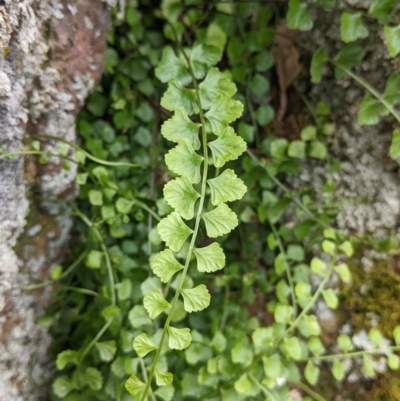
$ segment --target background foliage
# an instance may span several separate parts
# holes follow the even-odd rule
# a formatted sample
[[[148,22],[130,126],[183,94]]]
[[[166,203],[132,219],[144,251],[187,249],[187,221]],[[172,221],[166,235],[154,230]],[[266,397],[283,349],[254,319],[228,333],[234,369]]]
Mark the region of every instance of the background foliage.
[[[332,172],[340,170],[340,162],[330,159],[325,139],[335,133],[328,104],[310,104],[306,93],[297,86],[299,75],[290,76],[284,69],[279,54],[290,46],[283,40],[292,34],[280,21],[285,17],[290,30],[311,31],[316,8],[340,15],[340,33],[344,44],[338,52],[297,43],[310,58],[310,73],[299,79],[316,84],[323,79],[325,67],[332,68],[337,80],[347,74],[367,90],[358,115],[361,124],[375,124],[388,115],[400,122],[396,107],[399,102],[399,77],[393,73],[381,94],[351,70],[365,57],[360,41],[369,35],[366,20],[375,19],[382,25],[389,53],[393,57],[400,53],[400,29],[392,18],[396,0],[372,1],[365,13],[349,9],[338,11],[335,0],[272,2],[225,2],[127,0],[123,21],[115,17],[110,35],[103,80],[79,117],[80,149],[75,153],[81,169],[77,179],[80,185],[79,202],[72,208],[77,217],[73,243],[69,255],[70,263],[54,269],[52,279],[60,282],[51,307],[42,323],[48,325],[55,339],[52,349],[59,374],[53,382],[51,400],[134,400],[124,386],[129,376],[146,380],[153,356],[136,353],[132,341],[144,332],[153,343],[158,344],[166,314],[153,321],[143,305],[143,297],[155,289],[176,290],[178,282],[174,279],[165,286],[150,268],[150,259],[165,248],[156,227],[158,221],[173,211],[161,189],[172,178],[163,158],[172,146],[160,136],[162,123],[172,116],[161,99],[166,87],[155,75],[164,81],[162,69],[186,84],[190,81],[174,58],[182,47],[189,48],[198,43],[215,46],[224,51],[217,67],[236,84],[238,92],[233,97],[244,105],[243,116],[234,124],[235,130],[248,146],[247,154],[228,163],[248,187],[244,198],[230,206],[238,214],[239,226],[218,240],[226,255],[226,267],[209,275],[191,269],[185,282],[186,288],[205,286],[211,295],[210,307],[198,313],[187,313],[182,301],[178,301],[171,320],[178,327],[190,327],[192,342],[185,350],[162,349],[159,366],[161,372],[169,371],[173,376],[159,374],[148,395],[150,400],[294,400],[299,391],[306,401],[332,399],[325,382],[341,382],[355,369],[370,377],[375,376],[382,358],[391,369],[399,369],[400,359],[395,352],[400,341],[400,329],[393,325],[382,334],[376,327],[368,328],[368,348],[360,349],[349,332],[327,342],[314,308],[322,303],[333,310],[339,306],[338,287],[351,282],[351,269],[346,262],[365,239],[350,238],[330,226],[338,211],[333,195],[335,185],[328,179],[317,198],[314,188],[288,189],[283,180],[298,172],[300,163],[308,159],[329,164]],[[293,138],[288,130],[279,128],[284,115],[286,90],[293,86],[297,89],[303,120],[299,135]],[[400,132],[395,128],[391,156],[398,157]],[[204,76],[215,62],[196,64],[196,73]],[[203,246],[209,244],[206,227],[202,226],[198,235]],[[186,256],[188,243],[176,253],[177,258]],[[137,395],[135,380],[127,388]],[[166,45],[171,49],[159,64]],[[220,174],[217,165],[212,174]],[[349,365],[349,359],[360,363]],[[298,68],[294,60],[292,70]]]

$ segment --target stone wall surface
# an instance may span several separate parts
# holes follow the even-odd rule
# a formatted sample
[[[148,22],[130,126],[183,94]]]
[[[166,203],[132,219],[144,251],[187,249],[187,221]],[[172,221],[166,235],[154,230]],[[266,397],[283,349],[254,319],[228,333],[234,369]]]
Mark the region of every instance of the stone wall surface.
[[[0,147],[7,151],[23,151],[23,138],[33,139],[33,135],[49,135],[75,142],[75,118],[85,99],[100,79],[110,20],[108,8],[114,1],[88,0],[6,0],[0,3]],[[63,169],[61,160],[55,157],[49,158],[46,165],[40,166],[33,157],[17,157],[11,160],[0,158],[0,400],[17,401],[43,400],[47,388],[39,385],[49,377],[51,366],[46,356],[50,339],[45,329],[35,323],[43,313],[51,293],[50,286],[29,292],[18,288],[47,279],[51,268],[60,260],[67,242],[72,221],[66,212],[65,202],[50,202],[49,199],[64,200],[74,199],[76,192],[76,168],[73,163],[69,171]],[[59,145],[57,141],[41,138],[41,148],[56,154]],[[22,241],[20,237],[25,228]],[[72,152],[67,156],[74,157]]]

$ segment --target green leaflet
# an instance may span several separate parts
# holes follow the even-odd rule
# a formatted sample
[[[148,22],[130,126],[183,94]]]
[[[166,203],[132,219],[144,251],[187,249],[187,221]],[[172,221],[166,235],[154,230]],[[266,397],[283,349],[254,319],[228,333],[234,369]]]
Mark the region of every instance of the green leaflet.
[[[289,29],[298,29],[304,31],[310,30],[313,26],[313,22],[307,11],[307,4],[298,0],[289,0],[289,7],[288,12],[286,17],[287,19],[287,24]]]
[[[222,249],[218,243],[215,242],[203,248],[195,248],[194,251],[197,261],[197,269],[201,272],[214,272],[223,268],[225,264],[225,256]]]
[[[379,100],[376,99],[369,94],[366,94],[361,102],[360,107],[358,113],[358,120],[360,125],[374,125],[379,123],[382,113],[386,109]]]
[[[166,82],[173,78],[177,80],[182,86],[189,84],[191,81],[191,77],[184,59],[178,58],[175,53],[173,49],[169,46],[164,48],[161,61],[160,62],[155,70],[155,74],[160,81],[165,83]]]
[[[391,144],[390,151],[390,155],[392,159],[395,159],[400,156],[400,131],[399,129],[395,129],[393,133],[392,143]]]
[[[117,350],[116,342],[114,340],[110,340],[110,341],[101,342],[97,342],[95,345],[99,353],[101,361],[108,362],[112,360]]]
[[[151,341],[145,333],[142,333],[134,339],[133,343],[133,347],[139,356],[143,358],[145,356],[150,352],[157,349],[159,347]]]
[[[172,251],[177,252],[181,249],[182,245],[193,231],[185,224],[180,216],[177,212],[173,212],[165,218],[161,220],[157,227],[158,232],[161,238]]]
[[[138,379],[135,375],[131,375],[125,383],[125,387],[126,389],[131,395],[136,396],[144,389],[145,385],[143,382]]]
[[[151,261],[150,265],[155,275],[159,277],[163,283],[169,282],[173,275],[180,270],[184,268],[174,257],[173,253],[169,248],[157,254]]]
[[[345,74],[344,69],[351,69],[356,65],[361,62],[365,54],[364,50],[361,47],[354,43],[350,43],[343,46],[334,59],[335,66],[335,78],[338,79],[342,78]]]
[[[192,66],[193,72],[197,79],[202,79],[205,75],[209,67],[213,66],[221,60],[222,56],[222,50],[215,46],[206,44],[198,44],[193,47],[190,53],[190,62]]]
[[[156,368],[155,367],[156,384],[159,386],[166,386],[171,384],[173,380],[173,376],[172,373],[168,372],[161,371],[160,369]]]
[[[164,298],[160,290],[158,289],[154,289],[148,294],[144,297],[143,304],[149,315],[151,319],[154,319],[160,314],[166,310],[171,306]]]
[[[207,180],[209,186],[211,191],[211,201],[214,206],[217,206],[218,204],[241,199],[245,193],[246,193],[247,189],[242,180],[237,177],[233,170],[227,169],[221,174],[216,178],[211,179]]]
[[[199,110],[196,101],[195,90],[189,89],[182,87],[176,79],[171,79],[168,84],[168,88],[161,100],[161,105],[168,110],[175,111],[180,108],[184,108],[188,115],[198,114]]]
[[[202,108],[206,110],[210,109],[215,100],[218,96],[222,96],[231,97],[236,93],[236,85],[230,80],[224,77],[224,76],[219,70],[215,68],[211,68],[207,74],[204,80],[199,84],[200,96],[201,100]]]
[[[202,216],[206,226],[207,235],[212,238],[214,238],[228,233],[235,228],[238,224],[238,220],[236,215],[226,204],[222,203],[213,210],[209,212],[203,213]]]
[[[313,55],[310,68],[311,79],[313,83],[318,83],[321,81],[322,77],[322,71],[325,64],[328,60],[325,47],[320,47]]]
[[[79,365],[79,360],[77,351],[69,350],[65,350],[57,355],[56,366],[58,370],[62,370],[70,363],[75,365]]]
[[[365,26],[362,21],[362,13],[352,13],[342,12],[340,21],[341,39],[346,43],[357,41],[356,40],[364,38],[368,36],[368,30]]]
[[[243,104],[239,101],[224,96],[220,96],[214,99],[209,110],[205,115],[206,118],[210,124],[211,130],[214,134],[219,135],[224,128],[229,124],[234,121],[242,115],[243,109]]]
[[[397,0],[371,0],[371,3],[368,12],[368,14],[381,20],[384,21],[388,20],[393,9],[397,2]]]
[[[173,142],[177,143],[183,139],[188,139],[195,150],[198,150],[200,147],[200,142],[198,134],[199,129],[201,126],[201,124],[192,122],[189,118],[184,108],[178,108],[175,113],[173,117],[168,120],[162,125],[161,130],[161,134],[167,139]]]
[[[179,329],[170,326],[169,328],[168,326],[169,342],[169,347],[172,349],[182,350],[186,348],[190,345],[192,339],[189,328],[185,328]]]
[[[192,219],[194,216],[194,207],[196,202],[200,195],[197,191],[195,191],[190,181],[185,175],[181,177],[170,181],[164,186],[163,194],[164,192],[164,197],[168,204],[176,210],[183,218],[188,219]]]
[[[192,289],[182,289],[181,294],[183,298],[184,302],[184,307],[186,311],[190,313],[203,310],[209,306],[211,297],[205,285],[202,284]]]
[[[165,157],[165,160],[168,168],[175,173],[181,175],[187,176],[191,183],[199,183],[201,178],[200,171],[200,167],[203,161],[203,157],[196,154],[189,140],[184,138],[175,148],[171,149]]]
[[[391,57],[396,57],[400,52],[400,25],[399,25],[395,27],[384,26],[384,32],[386,40],[388,51]]]
[[[226,127],[221,133],[219,137],[214,141],[208,143],[212,153],[215,167],[222,167],[226,162],[231,160],[235,160],[245,151],[247,146],[245,142],[242,138],[235,134],[233,129],[230,127]]]

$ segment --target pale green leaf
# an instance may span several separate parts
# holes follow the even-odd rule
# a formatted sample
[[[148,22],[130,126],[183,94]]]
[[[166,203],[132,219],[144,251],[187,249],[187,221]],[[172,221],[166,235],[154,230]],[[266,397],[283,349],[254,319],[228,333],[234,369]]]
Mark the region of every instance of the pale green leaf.
[[[202,79],[205,75],[209,68],[215,65],[221,60],[222,56],[222,50],[215,46],[207,44],[196,44],[192,49],[190,53],[190,62],[192,66],[193,73],[197,79]]]
[[[345,353],[348,352],[352,351],[354,348],[351,338],[348,335],[342,334],[338,336],[337,341],[337,342],[339,346]]]
[[[324,240],[322,243],[322,247],[323,251],[333,256],[336,252],[336,246],[334,242],[329,240]]]
[[[324,353],[325,353],[326,350],[319,336],[311,336],[308,342],[308,347],[311,352],[315,355],[320,355]]]
[[[157,349],[158,347],[156,344],[151,341],[145,333],[142,333],[134,339],[133,343],[133,347],[136,352],[139,356],[143,358],[145,356],[150,352]]]
[[[341,382],[344,378],[345,374],[345,370],[342,361],[336,359],[333,364],[332,369],[332,374],[336,381]]]
[[[216,46],[222,51],[224,50],[227,40],[227,36],[225,32],[217,23],[213,22],[208,25],[205,41],[205,43],[211,45]]]
[[[155,370],[156,384],[159,386],[167,386],[171,384],[173,380],[173,376],[172,373],[168,372],[165,372],[157,368],[155,368]]]
[[[180,216],[177,212],[173,212],[165,218],[161,220],[157,227],[158,233],[162,239],[171,250],[175,252],[179,252],[179,251],[188,237],[193,231],[185,224]]]
[[[178,19],[183,10],[183,5],[181,0],[163,0],[161,3],[161,7],[162,13],[165,19],[170,22],[173,23],[177,22]]]
[[[95,250],[90,250],[86,258],[85,263],[86,266],[92,269],[99,269],[101,266],[103,255],[103,253],[99,251]]]
[[[173,78],[177,80],[181,85],[185,86],[191,82],[191,77],[184,59],[177,57],[174,51],[170,46],[166,46],[163,50],[162,58],[155,70],[155,74],[158,79],[162,82],[166,83]]]
[[[75,387],[68,376],[59,376],[54,382],[52,387],[55,394],[57,396],[63,399],[64,398],[73,390],[75,389]]]
[[[334,267],[334,269],[338,274],[340,276],[341,280],[347,283],[349,283],[351,280],[351,273],[349,268],[346,263],[342,263]]]
[[[202,248],[195,248],[193,251],[196,257],[197,263],[197,269],[201,272],[214,272],[220,270],[224,267],[225,263],[225,256],[222,249],[218,243],[214,243]]]
[[[116,343],[114,340],[109,340],[111,341],[97,342],[95,345],[99,353],[100,357],[101,360],[105,362],[109,362],[113,359],[115,354],[117,350]]]
[[[175,113],[173,117],[164,122],[161,128],[161,134],[167,139],[173,142],[177,143],[185,138],[189,140],[195,150],[198,150],[200,147],[200,141],[198,131],[201,124],[192,122],[189,118],[184,108],[178,108]]]
[[[342,78],[345,74],[345,70],[348,69],[348,70],[352,68],[356,65],[360,63],[363,58],[365,54],[364,50],[359,46],[354,43],[350,43],[343,46],[334,59],[335,67],[335,78],[338,79]]]
[[[192,289],[182,289],[181,292],[184,302],[184,306],[186,311],[190,313],[200,311],[208,307],[209,306],[211,297],[205,285],[201,284]]]
[[[211,179],[207,180],[209,186],[211,191],[211,203],[215,206],[221,203],[233,201],[241,199],[244,195],[246,193],[247,189],[242,180],[237,177],[233,170],[227,169],[221,174],[216,178]]]
[[[212,153],[215,167],[221,167],[227,162],[231,160],[235,160],[245,151],[247,146],[245,142],[242,138],[235,134],[233,129],[230,127],[226,127],[222,132],[220,136],[214,141],[208,143]]]
[[[207,235],[212,238],[214,238],[228,233],[235,228],[238,224],[237,215],[225,204],[221,204],[213,210],[209,212],[203,213],[202,216],[206,226]]]
[[[168,328],[169,340],[169,347],[172,349],[182,350],[186,348],[190,345],[192,339],[189,328],[184,328],[180,329],[169,326]]]
[[[378,19],[384,22],[388,20],[393,9],[398,2],[398,0],[371,0],[371,1],[368,12],[369,15]]]
[[[132,282],[128,277],[117,284],[114,286],[117,288],[118,294],[118,299],[121,300],[126,300],[130,298],[132,294]]]
[[[125,383],[125,387],[128,392],[132,395],[135,396],[139,394],[144,388],[145,384],[134,375],[131,375],[127,380]]]
[[[195,191],[188,177],[182,175],[182,177],[169,181],[164,187],[163,191],[164,197],[168,204],[172,207],[184,218],[191,220],[194,216],[194,210],[195,204],[200,195],[197,191]]]
[[[302,31],[307,31],[313,28],[313,22],[307,10],[307,4],[298,0],[289,0],[289,8],[286,16],[288,28],[293,30],[298,29]]]
[[[400,344],[400,326],[396,326],[393,331],[393,337],[397,346],[399,346]]]
[[[90,190],[88,194],[90,203],[95,206],[101,206],[103,203],[103,195],[101,191],[92,189],[93,190]]]
[[[151,319],[154,319],[160,314],[166,310],[171,306],[164,298],[160,290],[159,289],[155,289],[145,296],[143,300],[143,304],[149,315]]]
[[[326,53],[325,47],[321,47],[314,53],[311,62],[310,70],[311,80],[314,83],[318,83],[320,82],[322,78],[323,68],[325,64],[328,60]],[[304,141],[303,137],[302,138]]]
[[[179,263],[175,258],[173,254],[169,248],[157,254],[151,261],[150,265],[155,275],[159,277],[163,283],[169,282],[173,275],[180,270],[185,267]]]
[[[164,401],[172,401],[174,396],[175,390],[173,386],[171,385],[167,386],[164,386],[160,387],[155,391],[154,392],[155,395],[160,398]]]
[[[311,270],[315,273],[319,275],[324,276],[326,272],[327,268],[325,262],[319,259],[314,257],[311,261]]]
[[[283,339],[280,346],[282,351],[289,357],[294,360],[298,360],[302,359],[303,355],[303,347],[305,346],[300,340],[298,337],[288,337]]]
[[[353,246],[352,246],[351,242],[347,241],[344,241],[343,243],[338,246],[338,247],[346,256],[350,258],[353,256],[354,252]]]
[[[286,151],[288,146],[288,142],[285,138],[279,138],[272,141],[270,147],[270,152],[272,157],[277,159],[281,159],[286,156]]]
[[[128,214],[134,204],[134,201],[126,199],[126,198],[121,197],[116,201],[115,205],[118,212],[122,214]]]
[[[327,150],[326,146],[323,142],[319,141],[312,141],[310,144],[309,152],[309,156],[310,156],[317,159],[325,159],[327,156]]]
[[[362,14],[358,12],[359,13],[352,13],[342,12],[340,20],[340,24],[341,39],[346,43],[357,41],[356,40],[364,38],[368,36],[368,30],[363,23],[362,18]]]
[[[365,372],[368,376],[373,377],[375,376],[374,364],[373,360],[370,355],[364,354],[363,357],[363,365]]]
[[[396,73],[392,73],[386,83],[385,90],[382,97],[384,100],[392,106],[394,106],[400,103],[400,75]],[[385,115],[390,112],[382,105],[382,110],[380,114]]]
[[[320,335],[321,329],[317,319],[315,315],[305,315],[304,318],[305,325],[310,336],[316,336]]]
[[[376,99],[369,94],[366,94],[361,102],[360,107],[358,113],[358,121],[360,125],[375,125],[379,123],[381,115],[382,110],[384,106]]]
[[[309,360],[306,366],[304,371],[304,375],[309,384],[314,385],[318,382],[318,380],[320,373],[320,369],[310,360]]]
[[[220,135],[223,130],[231,123],[241,116],[243,109],[243,105],[240,101],[236,100],[223,96],[219,96],[213,100],[210,109],[206,112],[205,116],[209,123],[210,123],[212,132],[217,135]]]
[[[279,304],[275,307],[274,314],[274,318],[276,322],[281,323],[289,323],[292,321],[293,315],[293,307],[289,305]]]
[[[373,327],[373,328],[370,329],[368,333],[368,336],[372,344],[377,348],[381,346],[385,340],[379,329]]]
[[[294,158],[304,158],[305,156],[305,142],[304,142],[300,140],[297,140],[290,142],[288,149],[288,156]]]
[[[275,353],[269,356],[263,356],[262,359],[263,364],[264,372],[267,378],[268,378],[275,381],[278,378],[282,376],[283,366],[281,361],[281,357],[279,353]]]
[[[395,370],[399,370],[400,366],[400,358],[398,355],[390,353],[387,358],[387,362],[390,369]]]
[[[80,381],[85,383],[86,384],[91,388],[94,390],[100,390],[102,386],[103,382],[103,378],[101,373],[98,369],[91,367],[89,367],[81,374]]]
[[[171,111],[175,111],[180,108],[184,108],[188,115],[198,114],[199,110],[196,101],[196,96],[194,90],[185,88],[180,85],[177,80],[171,79],[168,84],[168,87],[161,100],[161,105],[166,109]]]
[[[79,363],[78,355],[77,351],[69,350],[65,350],[57,355],[56,364],[57,369],[59,370],[63,370],[67,364],[72,363],[70,364],[78,365]]]
[[[338,302],[339,304],[338,298],[334,292],[333,289],[328,289],[321,292],[325,301],[328,307],[335,309],[338,307]]]
[[[249,379],[246,373],[245,373],[241,375],[239,379],[235,381],[234,386],[235,390],[240,394],[244,394],[251,390],[254,385],[252,383]]]
[[[215,68],[211,68],[208,72],[203,82],[200,83],[199,88],[200,96],[201,100],[202,108],[206,110],[210,109],[214,102],[217,97],[225,96],[226,97],[232,97],[236,92],[236,86],[231,80],[226,78],[222,73]]]
[[[395,159],[399,157],[400,155],[400,131],[399,129],[395,129],[393,133],[392,144],[391,142],[390,153],[390,157],[393,159]]]
[[[165,160],[168,168],[175,173],[181,175],[187,176],[192,183],[196,183],[200,182],[201,176],[200,171],[200,167],[203,161],[203,157],[196,154],[189,140],[184,138],[177,146],[169,151],[165,157]]]
[[[386,40],[386,44],[388,49],[388,51],[391,57],[396,57],[400,52],[400,25],[399,25],[395,27],[384,26],[384,32]]]

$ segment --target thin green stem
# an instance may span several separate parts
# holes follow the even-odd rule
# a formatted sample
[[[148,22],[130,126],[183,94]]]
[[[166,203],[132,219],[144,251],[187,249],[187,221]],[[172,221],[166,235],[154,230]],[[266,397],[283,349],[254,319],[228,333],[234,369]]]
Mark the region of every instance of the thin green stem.
[[[80,357],[80,362],[81,364],[87,354],[90,350],[101,337],[107,329],[111,324],[114,318],[115,317],[113,317],[108,320],[96,335],[86,348],[85,348]]]
[[[45,286],[55,284],[56,282],[61,280],[68,276],[68,274],[72,272],[82,261],[84,259],[88,252],[88,250],[85,250],[85,251],[81,253],[77,259],[60,275],[60,277],[54,280],[49,280],[36,284],[34,284],[26,286],[16,287],[16,289],[25,290],[33,290],[45,287]]]
[[[324,277],[310,301],[294,321],[290,325],[281,338],[285,338],[289,333],[295,329],[302,319],[315,304],[325,287],[325,286],[329,279],[332,273],[334,265],[335,265],[337,256],[335,255],[332,259],[330,266]]]
[[[116,294],[115,285],[112,267],[110,257],[107,248],[101,235],[97,227],[93,224],[91,220],[86,217],[79,209],[77,209],[75,205],[71,205],[75,211],[75,213],[88,227],[92,229],[95,235],[100,243],[100,246],[104,254],[110,283],[111,295],[111,301],[112,305],[116,305]]]
[[[140,201],[136,198],[132,198],[132,199],[135,203],[138,206],[147,212],[157,220],[160,221],[161,219],[161,217],[154,211],[148,206],[143,202]]]
[[[0,159],[9,158],[14,156],[23,155],[21,156],[29,155],[33,155],[50,156],[55,157],[69,161],[73,163],[78,164],[79,163],[75,160],[61,154],[56,154],[51,152],[36,150],[26,150],[22,151],[15,151],[3,153],[0,152]]]
[[[334,65],[342,69],[349,76],[362,86],[382,103],[387,109],[395,118],[400,124],[400,115],[386,99],[374,88],[367,82],[362,78],[357,75],[350,70],[342,67],[334,62],[335,61],[331,61]]]
[[[196,99],[198,104],[201,124],[203,155],[203,173],[201,185],[201,191],[199,204],[196,216],[195,224],[185,262],[184,268],[179,281],[171,306],[168,316],[165,323],[160,341],[157,349],[156,354],[150,369],[149,376],[144,389],[141,401],[144,401],[149,391],[152,380],[155,373],[155,368],[160,356],[163,344],[165,340],[172,317],[180,295],[181,291],[189,266],[198,233],[206,195],[206,185],[208,169],[208,160],[207,137],[205,118],[204,115],[199,94],[198,84],[190,67],[190,63],[183,49],[181,50],[188,63],[189,69],[191,74],[196,95]]]
[[[33,137],[44,138],[46,138],[61,142],[67,144],[77,151],[81,152],[84,155],[89,159],[99,164],[107,166],[114,166],[112,167],[124,166],[136,168],[139,167],[145,167],[149,165],[145,164],[135,164],[123,162],[112,162],[97,158],[78,146],[61,138],[55,136],[47,135],[33,135]]]
[[[276,240],[277,241],[279,250],[282,256],[283,256],[285,267],[287,277],[290,288],[293,307],[293,316],[296,317],[297,315],[297,305],[295,293],[294,289],[294,285],[292,276],[286,253],[282,243],[281,239],[277,230],[275,226],[272,222],[269,222],[271,228]]]
[[[249,373],[247,374],[251,381],[263,392],[265,396],[269,397],[271,400],[272,401],[277,401],[276,399],[270,390],[269,390],[258,381],[252,374]]]
[[[373,355],[378,354],[386,354],[390,351],[394,352],[396,351],[400,351],[400,346],[392,346],[381,348],[366,350],[355,351],[346,353],[327,355],[314,356],[311,358],[307,358],[303,361],[308,361],[309,359],[321,361],[333,361],[337,359],[342,359],[353,358],[367,354]]]
[[[143,358],[139,358],[140,362],[141,369],[143,377],[146,382],[148,381],[148,377],[145,364]],[[151,388],[149,389],[150,395],[153,401],[157,401],[155,396]]]
[[[310,396],[314,398],[314,400],[319,401],[327,401],[326,399],[317,393],[305,384],[299,381],[294,381],[290,383],[292,383],[302,390]]]
[[[81,288],[70,286],[60,286],[59,289],[62,290],[62,289],[79,293],[87,295],[91,295],[92,296],[97,297],[100,295],[96,292],[85,288]]]

